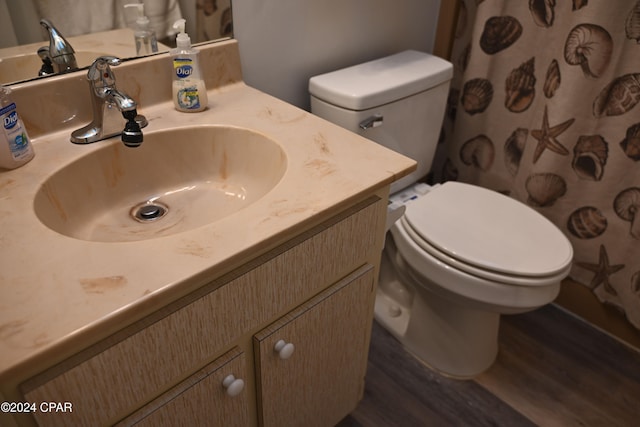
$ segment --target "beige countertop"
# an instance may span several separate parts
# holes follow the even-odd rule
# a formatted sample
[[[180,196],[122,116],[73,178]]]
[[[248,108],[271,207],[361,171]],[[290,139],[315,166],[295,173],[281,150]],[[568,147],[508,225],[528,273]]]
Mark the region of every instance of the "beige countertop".
[[[57,169],[108,144],[122,144],[118,137],[88,145],[80,146],[69,143],[70,132],[81,120],[49,133],[28,124],[38,117],[27,114],[25,120],[33,138],[36,157],[26,165],[13,171],[0,171],[0,380],[30,372],[33,366],[50,362],[128,324],[161,307],[298,233],[303,228],[335,213],[362,198],[365,193],[385,186],[413,170],[414,162],[361,137],[245,85],[234,72],[218,70],[216,81],[208,81],[209,108],[201,113],[187,114],[174,111],[171,101],[141,103],[140,111],[150,120],[145,135],[165,129],[203,124],[220,124],[251,129],[278,142],[287,155],[287,170],[277,186],[256,202],[234,214],[199,228],[159,238],[130,242],[96,242],[80,240],[59,234],[43,225],[34,212],[33,199],[41,184]],[[229,56],[237,59],[236,42],[231,41],[205,48],[213,62]],[[126,83],[133,92],[143,93],[146,89],[144,79],[130,80]],[[162,67],[166,58],[158,56],[135,66]],[[162,79],[167,76],[159,72],[144,73]],[[17,89],[24,105],[29,96]],[[159,91],[168,93],[170,85],[163,81],[167,88]],[[217,49],[225,49],[231,53],[221,54]],[[65,82],[54,84],[59,89]]]

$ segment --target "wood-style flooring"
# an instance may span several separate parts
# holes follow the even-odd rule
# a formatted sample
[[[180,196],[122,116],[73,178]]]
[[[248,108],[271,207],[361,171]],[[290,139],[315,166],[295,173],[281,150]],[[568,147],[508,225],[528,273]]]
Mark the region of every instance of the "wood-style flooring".
[[[555,306],[549,305],[532,313],[502,317],[498,360],[488,371],[472,381],[459,381],[442,376],[426,367],[405,351],[399,343],[378,324],[374,323],[364,397],[355,411],[340,423],[338,427],[445,426],[584,426],[623,427],[640,426],[640,352],[623,344]]]

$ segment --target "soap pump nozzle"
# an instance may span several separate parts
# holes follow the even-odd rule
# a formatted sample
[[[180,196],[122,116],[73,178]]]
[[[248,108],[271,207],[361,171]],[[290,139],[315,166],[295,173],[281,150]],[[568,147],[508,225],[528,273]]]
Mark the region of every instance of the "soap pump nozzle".
[[[155,34],[150,28],[150,22],[148,18],[144,13],[144,3],[132,3],[130,4],[125,4],[123,8],[136,8],[137,17],[136,22],[136,28],[134,36],[136,47],[136,54],[138,55],[149,54],[158,52],[157,42]]]
[[[130,4],[125,4],[123,8],[137,8],[136,14],[137,12],[136,24],[140,30],[144,30],[148,29],[149,21],[148,17],[144,15],[144,3],[132,3]]]
[[[174,29],[180,31],[176,38],[176,44],[178,48],[185,49],[191,49],[191,41],[189,35],[185,31],[186,20],[181,18],[181,19],[176,20],[173,26]]]

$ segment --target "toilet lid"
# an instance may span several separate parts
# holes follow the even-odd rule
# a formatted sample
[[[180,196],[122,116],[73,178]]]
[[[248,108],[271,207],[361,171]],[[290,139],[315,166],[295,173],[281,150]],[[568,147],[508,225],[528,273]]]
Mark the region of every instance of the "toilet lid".
[[[538,212],[515,200],[496,192],[476,186],[455,182],[447,182],[407,205],[404,224],[412,229],[414,238],[423,240],[421,246],[445,262],[453,257],[457,264],[467,264],[473,267],[508,275],[538,277],[554,275],[566,269],[573,255],[571,244],[558,228]]]

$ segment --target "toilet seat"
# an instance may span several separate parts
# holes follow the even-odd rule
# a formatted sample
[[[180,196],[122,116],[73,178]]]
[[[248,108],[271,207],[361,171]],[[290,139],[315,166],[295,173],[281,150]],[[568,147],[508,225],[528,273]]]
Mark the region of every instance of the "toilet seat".
[[[573,251],[568,239],[548,220],[536,211],[513,199],[488,189],[457,182],[447,182],[407,205],[405,214],[395,226],[402,227],[408,237],[422,250],[450,267],[487,280],[523,286],[545,286],[566,276],[570,267]],[[421,265],[413,265],[416,270],[420,270]],[[425,271],[424,275],[428,277],[429,273]],[[495,230],[501,231],[496,235]]]

